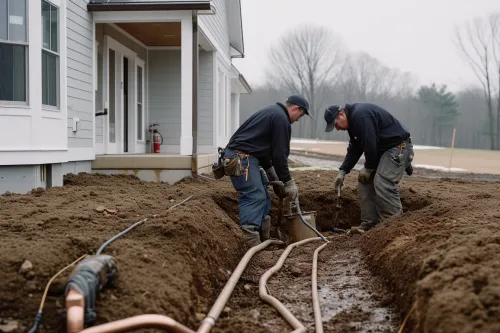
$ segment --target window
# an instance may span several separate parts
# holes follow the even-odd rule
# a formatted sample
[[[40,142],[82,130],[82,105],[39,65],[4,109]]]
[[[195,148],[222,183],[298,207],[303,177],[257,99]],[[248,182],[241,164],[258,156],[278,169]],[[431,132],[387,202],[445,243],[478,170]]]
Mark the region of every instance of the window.
[[[59,21],[58,12],[58,8],[46,1],[42,0],[42,84],[42,104],[57,107],[59,106],[59,66],[58,25]]]
[[[27,23],[27,9],[26,0],[0,0],[0,101],[21,102],[27,102],[27,56],[28,52]]]
[[[143,139],[143,84],[143,71],[142,67],[138,66],[137,67],[137,132],[137,139],[142,141]]]

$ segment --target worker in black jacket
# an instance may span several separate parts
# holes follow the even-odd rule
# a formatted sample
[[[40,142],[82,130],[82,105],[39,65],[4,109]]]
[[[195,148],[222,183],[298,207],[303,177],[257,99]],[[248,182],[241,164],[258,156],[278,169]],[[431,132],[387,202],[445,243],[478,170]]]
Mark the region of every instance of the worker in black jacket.
[[[407,174],[411,176],[412,170],[411,164],[414,154],[409,131],[392,115],[387,111],[379,106],[369,103],[356,103],[343,106],[331,105],[325,111],[324,117],[327,124],[325,131],[330,132],[335,128],[339,130],[347,130],[350,139],[346,155],[335,180],[336,192],[342,185],[345,177],[357,163],[363,153],[365,157],[365,163],[358,176],[361,213],[361,225],[351,228],[350,233],[362,233],[372,228],[381,220],[390,216],[397,216],[403,213],[398,186],[406,169]]]
[[[224,151],[224,166],[225,174],[231,176],[232,183],[239,196],[239,210],[240,224],[247,243],[251,247],[259,244],[270,237],[270,219],[269,212],[271,203],[270,196],[267,190],[268,181],[283,181],[284,186],[273,186],[275,193],[280,196],[293,200],[298,194],[298,190],[288,168],[288,156],[290,151],[291,129],[291,124],[298,120],[305,114],[311,116],[309,112],[309,105],[306,99],[298,95],[291,95],[284,104],[278,103],[266,106],[247,119],[231,137]],[[261,174],[261,167],[266,172]]]

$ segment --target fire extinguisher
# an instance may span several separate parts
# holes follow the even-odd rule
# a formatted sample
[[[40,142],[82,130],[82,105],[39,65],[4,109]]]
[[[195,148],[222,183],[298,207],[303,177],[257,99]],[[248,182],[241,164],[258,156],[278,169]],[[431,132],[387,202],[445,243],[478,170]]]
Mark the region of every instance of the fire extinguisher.
[[[151,136],[151,138],[150,142],[152,142],[152,153],[160,153],[160,147],[162,143],[163,145],[163,138],[160,132],[155,128],[153,127],[158,126],[160,125],[158,124],[153,124],[149,126],[149,132]]]

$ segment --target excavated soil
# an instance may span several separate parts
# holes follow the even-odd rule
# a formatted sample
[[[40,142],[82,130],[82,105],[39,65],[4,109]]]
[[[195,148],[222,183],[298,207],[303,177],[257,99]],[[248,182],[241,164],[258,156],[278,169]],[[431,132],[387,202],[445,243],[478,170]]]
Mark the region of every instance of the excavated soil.
[[[81,174],[67,176],[64,187],[33,191],[24,195],[0,195],[0,310],[0,332],[7,322],[17,323],[17,332],[25,332],[31,325],[40,303],[45,285],[52,275],[83,254],[93,254],[103,242],[142,218],[148,220],[105,248],[104,253],[115,256],[119,273],[113,284],[105,287],[97,302],[97,324],[145,313],[165,314],[196,330],[246,250],[238,225],[237,196],[227,178],[213,182],[188,178],[174,185],[143,182],[132,176],[110,176]],[[404,216],[389,219],[365,235],[349,236],[329,233],[336,210],[332,179],[337,175],[335,171],[295,171],[294,176],[298,185],[302,211],[315,212],[318,228],[326,233],[330,242],[320,254],[318,262],[318,285],[325,332],[396,332],[404,317],[412,310],[404,332],[500,332],[500,216],[498,183],[456,179],[432,179],[405,177],[401,186]],[[213,332],[288,332],[292,330],[275,309],[258,299],[259,276],[274,265],[283,251],[284,246],[272,246],[257,254],[246,269]],[[310,278],[313,250],[323,242],[315,241],[292,251],[283,268],[268,280],[269,292],[285,304],[309,330],[314,331]],[[53,283],[45,304],[41,332],[64,332],[64,284],[68,276],[69,270]],[[347,177],[342,196],[341,221],[337,227],[345,228],[360,223],[355,171]],[[276,222],[277,200],[273,194],[272,220]],[[33,268],[21,273],[20,268],[27,259]],[[168,211],[172,206],[191,196],[190,200]]]

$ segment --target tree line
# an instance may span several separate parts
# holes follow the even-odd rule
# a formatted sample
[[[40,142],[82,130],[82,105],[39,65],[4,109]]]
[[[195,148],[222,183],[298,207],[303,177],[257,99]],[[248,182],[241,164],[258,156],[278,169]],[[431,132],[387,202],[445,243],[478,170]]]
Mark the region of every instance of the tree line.
[[[290,94],[303,94],[308,100],[315,119],[304,118],[292,126],[293,137],[333,140],[348,140],[347,133],[333,131],[326,134],[323,114],[327,105],[361,102],[370,102],[380,105],[396,116],[411,132],[414,143],[419,145],[450,146],[454,127],[456,130],[455,147],[481,149],[500,149],[500,13],[483,18],[476,18],[456,28],[454,39],[457,53],[476,75],[478,85],[458,92],[451,92],[446,85],[434,83],[418,87],[414,75],[388,66],[365,52],[346,52],[346,47],[338,36],[326,27],[311,25],[302,25],[282,36],[269,51],[269,65],[266,71],[266,85],[255,88],[251,95],[241,95],[240,122],[245,120],[264,105],[282,101]]]

